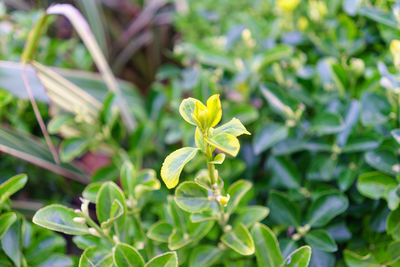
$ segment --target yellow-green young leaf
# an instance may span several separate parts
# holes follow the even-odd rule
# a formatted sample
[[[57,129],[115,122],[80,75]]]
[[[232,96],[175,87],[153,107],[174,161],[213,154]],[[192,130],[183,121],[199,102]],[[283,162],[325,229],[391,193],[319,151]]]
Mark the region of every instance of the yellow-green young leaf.
[[[196,154],[199,149],[191,147],[184,147],[173,152],[165,159],[161,169],[161,177],[166,185],[168,189],[174,188],[178,184],[180,175],[184,167],[190,160],[194,158]]]
[[[239,136],[243,134],[251,135],[251,133],[247,131],[247,130],[243,124],[241,123],[239,119],[235,118],[233,118],[233,119],[217,128],[215,128],[214,133],[215,135],[223,133],[227,133],[235,136]]]
[[[196,212],[200,212],[208,208],[210,204],[210,202],[208,198],[208,194],[207,190],[202,187],[194,182],[185,182],[180,184],[176,190],[175,195],[175,200],[178,206],[184,210],[191,213]]]
[[[23,188],[27,182],[27,178],[28,179],[26,174],[20,174],[15,176],[14,176],[6,181],[0,185],[0,204],[1,204],[12,195],[16,192]]]
[[[270,228],[264,225],[256,222],[252,229],[252,236],[255,243],[256,244],[255,249],[257,264],[259,267],[268,266],[273,267],[277,267],[282,266],[283,260],[277,239],[275,235]]]
[[[235,157],[237,155],[240,148],[240,144],[238,139],[233,135],[226,133],[221,133],[223,134],[213,135],[205,140],[213,146],[230,155]]]
[[[185,98],[180,105],[179,110],[180,113],[184,120],[193,125],[196,125],[196,122],[193,120],[192,115],[195,111],[196,101],[200,106],[202,105],[204,111],[206,108],[199,100],[192,98]]]
[[[225,233],[221,238],[221,240],[224,244],[232,249],[242,255],[251,255],[255,252],[254,244],[253,240],[247,228],[242,224],[238,224],[238,225],[234,227],[231,231]]]
[[[127,244],[122,243],[118,243],[113,249],[113,258],[114,264],[118,267],[143,267],[144,265],[144,261],[142,257],[138,251],[133,247]]]
[[[51,230],[60,232],[71,235],[84,235],[89,233],[86,225],[80,223],[73,220],[77,215],[73,210],[61,205],[51,205],[41,209],[37,211],[32,220],[36,224],[40,226]]]
[[[88,248],[87,248],[82,254],[79,261],[79,267],[95,267],[112,266],[114,265],[113,260],[113,254],[111,250],[103,247],[92,246]]]
[[[216,164],[222,164],[224,162],[225,158],[226,157],[224,153],[221,153],[217,154],[213,160],[214,161],[212,161],[209,163]]]
[[[145,267],[177,267],[178,265],[178,258],[176,252],[167,252],[165,253],[160,255],[153,258],[147,263],[146,263]]]
[[[222,111],[221,104],[219,96],[219,94],[216,94],[212,96],[207,100],[207,107],[208,113],[207,111],[208,118],[208,122],[210,127],[213,127],[219,123],[221,119],[222,115]]]
[[[308,246],[304,246],[299,248],[290,254],[285,260],[285,267],[307,267],[309,264],[311,256],[311,248]]]

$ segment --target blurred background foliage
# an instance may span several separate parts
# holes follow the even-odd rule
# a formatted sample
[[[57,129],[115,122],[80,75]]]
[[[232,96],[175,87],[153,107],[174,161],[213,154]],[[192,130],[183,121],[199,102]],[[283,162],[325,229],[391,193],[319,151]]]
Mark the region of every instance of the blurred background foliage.
[[[128,131],[120,118],[115,95],[107,92],[106,85],[88,72],[97,72],[93,59],[69,22],[63,16],[49,17],[33,58],[42,65],[87,72],[58,72],[97,99],[99,116],[90,121],[77,111],[64,109],[51,97],[46,101],[38,100],[39,109],[64,164],[72,164],[68,168],[80,168],[87,181],[116,180],[123,159],[130,158],[137,169],[152,168],[158,171],[166,154],[179,146],[194,144],[192,129],[179,118],[178,107],[183,97],[192,96],[204,101],[213,93],[221,93],[223,101],[224,118],[238,117],[253,135],[241,139],[242,147],[239,157],[225,162],[227,166],[220,174],[229,182],[245,177],[255,185],[247,201],[270,207],[271,213],[266,222],[279,236],[285,256],[303,241],[313,246],[311,266],[378,266],[399,264],[396,254],[388,253],[399,241],[398,233],[387,229],[388,215],[397,210],[399,204],[398,187],[400,171],[399,157],[400,97],[399,84],[400,50],[394,41],[400,37],[400,2],[384,0],[298,0],[188,1],[78,0],[62,2],[74,4],[86,18],[104,55],[115,75],[126,82],[118,81],[137,125],[133,131]],[[59,1],[3,1],[0,5],[0,76],[9,75],[11,61],[19,61],[30,31],[48,6]],[[56,200],[76,204],[83,184],[31,165],[13,157],[1,154],[1,181],[15,173],[26,172],[31,178],[26,190],[18,194],[18,201],[50,202]],[[3,128],[42,138],[42,134],[26,94],[17,94],[19,83],[13,84],[5,79],[0,84],[0,114]],[[298,241],[293,236],[316,209],[311,203],[325,194],[331,196],[317,208],[334,215],[330,220],[311,226],[324,231],[339,245],[337,251],[319,249],[307,239]],[[28,141],[2,130],[0,134],[0,145],[7,147],[24,147]],[[154,192],[154,203],[162,203],[167,191]],[[199,169],[202,162],[193,161],[185,170],[189,173]],[[54,161],[47,150],[45,156],[31,153],[35,157]],[[161,213],[154,204],[149,218]],[[40,90],[40,86],[32,86],[33,90]]]

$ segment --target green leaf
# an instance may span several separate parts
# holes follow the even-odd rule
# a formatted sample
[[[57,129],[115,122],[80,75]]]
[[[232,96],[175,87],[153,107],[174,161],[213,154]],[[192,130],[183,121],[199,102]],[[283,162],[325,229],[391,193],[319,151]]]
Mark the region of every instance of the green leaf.
[[[311,248],[308,246],[304,246],[299,248],[290,254],[285,260],[285,267],[307,267],[309,264],[311,256]]]
[[[235,220],[235,224],[237,223],[241,223],[245,226],[247,227],[251,227],[254,223],[261,221],[265,218],[266,218],[269,213],[269,209],[265,207],[261,206],[249,206],[241,208],[238,212],[238,216]]]
[[[253,239],[255,243],[255,252],[258,266],[261,267],[267,266],[272,267],[280,267],[283,262],[283,258],[280,250],[278,241],[274,233],[266,226],[260,223],[256,223],[253,227],[251,232]]]
[[[312,203],[308,210],[306,220],[307,224],[313,227],[321,227],[327,224],[329,221],[345,211],[349,205],[347,197],[341,193],[332,193],[328,192],[328,193],[323,194],[316,198]]]
[[[121,182],[122,186],[127,193],[129,195],[134,196],[134,189],[137,181],[136,180],[134,174],[135,169],[131,161],[126,160],[123,164],[121,168],[120,175]]]
[[[191,267],[206,267],[211,266],[217,262],[222,255],[223,251],[216,247],[209,245],[202,245],[195,248],[192,252],[190,256],[189,265]]]
[[[224,162],[225,158],[225,154],[224,153],[220,153],[218,154],[217,154],[213,160],[214,161],[209,162],[212,164],[222,164]]]
[[[358,135],[360,136],[352,137],[348,140],[346,145],[342,148],[342,152],[345,153],[349,153],[362,152],[370,150],[377,148],[380,144],[381,143],[380,138],[373,135]]]
[[[397,210],[392,210],[389,214],[386,221],[386,229],[387,233],[391,235],[393,239],[398,240],[400,240],[400,208],[395,209]]]
[[[384,197],[386,192],[391,189],[397,188],[397,183],[394,178],[391,177],[379,172],[371,172],[365,173],[360,175],[357,184],[357,188],[361,194],[370,198],[374,199],[378,199]]]
[[[165,159],[161,169],[161,176],[168,189],[174,188],[178,184],[180,175],[184,167],[190,160],[194,158],[196,154],[199,149],[191,147],[184,147],[173,152],[169,155]]]
[[[393,175],[394,176],[400,174],[400,167],[399,162],[397,157],[392,151],[386,150],[377,150],[375,151],[371,151],[366,153],[365,155],[365,159],[368,164],[372,167],[376,169],[389,175]]]
[[[97,217],[100,223],[106,222],[110,219],[113,219],[116,215],[116,210],[117,206],[113,206],[113,202],[117,199],[122,206],[122,210],[123,214],[119,217],[116,224],[121,227],[124,223],[126,216],[126,207],[125,198],[121,190],[115,183],[111,182],[107,182],[102,185],[97,195],[96,206],[96,211]]]
[[[210,203],[207,190],[206,190],[197,184],[193,182],[185,182],[180,184],[176,190],[175,195],[175,200],[178,206],[184,210],[192,213],[196,212],[200,212],[208,208]]]
[[[119,200],[115,199],[112,203],[110,211],[110,218],[105,221],[101,223],[101,228],[104,229],[110,228],[114,222],[116,222],[124,213],[124,208],[120,202]]]
[[[333,63],[332,65],[331,63],[331,72],[332,78],[338,90],[339,94],[343,97],[348,87],[349,80],[348,79],[347,73],[341,65],[337,63]]]
[[[203,103],[202,104],[199,100],[192,98],[185,98],[181,103],[179,109],[179,111],[184,120],[193,125],[196,125],[196,123],[193,119],[191,115],[192,114],[194,113],[195,109],[196,102],[199,102],[197,103],[205,108],[206,108]]]
[[[37,211],[32,220],[36,224],[43,227],[51,230],[60,232],[71,235],[83,235],[88,234],[88,230],[87,225],[72,221],[77,215],[73,210],[61,205],[54,204],[43,208]]]
[[[227,133],[235,136],[235,137],[239,136],[243,134],[251,135],[251,133],[246,130],[246,129],[241,122],[241,121],[236,118],[233,118],[228,122],[214,129],[214,134],[216,135],[224,133]]]
[[[80,258],[79,263],[79,267],[99,267],[112,266],[114,265],[113,258],[113,252],[109,249],[99,246],[101,247],[90,247],[83,252]]]
[[[396,130],[392,130],[391,133],[391,134],[393,137],[397,142],[398,143],[400,144],[400,129],[394,129]]]
[[[327,113],[321,112],[323,113],[318,113],[316,117],[313,121],[311,126],[310,131],[318,135],[322,135],[331,134],[339,132],[345,128],[345,124],[343,123],[342,119],[339,115],[331,113]]]
[[[367,91],[362,95],[361,100],[362,111],[361,112],[361,120],[364,126],[369,126],[380,125],[388,120],[391,109],[390,105],[386,97],[373,93]]]
[[[23,230],[26,223],[22,217],[18,216],[17,220],[13,223],[3,235],[1,242],[2,251],[10,258],[17,267],[21,267],[24,257],[22,252],[23,246]]]
[[[337,246],[335,242],[331,236],[330,236],[326,230],[319,229],[317,230],[313,230],[309,232],[305,235],[305,241],[311,246],[326,252],[333,252],[337,251]]]
[[[352,267],[381,267],[382,265],[377,262],[376,261],[371,253],[368,254],[364,256],[359,255],[352,251],[348,250],[344,250],[343,254],[344,256],[344,260],[347,266]]]
[[[283,125],[276,123],[270,123],[265,126],[257,131],[256,132],[253,141],[253,148],[256,155],[257,155],[268,149],[277,143],[287,138],[289,132],[288,128],[284,125]]]
[[[229,247],[235,251],[242,255],[251,255],[255,252],[254,244],[253,240],[247,228],[242,224],[237,224],[231,231],[227,232],[222,235],[221,240],[227,247]]]
[[[118,267],[140,267],[144,266],[144,261],[142,257],[137,250],[133,247],[127,244],[121,243],[119,243],[113,247],[113,258],[114,264]]]
[[[7,212],[9,213],[5,213],[0,216],[0,239],[2,239],[3,235],[6,233],[9,228],[17,219],[17,215],[13,212]]]
[[[232,214],[236,209],[245,194],[251,189],[252,185],[250,182],[243,180],[238,180],[229,187],[227,192],[230,196],[230,199],[227,205],[226,210],[227,214]]]
[[[176,252],[167,252],[153,258],[147,263],[146,263],[145,267],[178,267],[178,258]]]
[[[155,171],[151,169],[145,169],[136,173],[135,179],[137,183],[137,184],[134,189],[134,195],[136,199],[140,199],[146,192],[154,191],[155,190],[159,190],[161,186],[160,182],[158,179]]]
[[[268,161],[268,166],[271,171],[271,175],[278,181],[280,185],[286,188],[290,189],[299,188],[301,180],[300,174],[295,165],[290,161],[284,157],[270,157]]]
[[[293,48],[291,46],[284,44],[279,44],[269,49],[261,55],[262,59],[261,68],[263,68],[275,61],[278,61],[291,56],[294,52]]]
[[[230,155],[234,157],[238,154],[240,148],[240,144],[238,138],[233,135],[227,133],[217,134],[217,135],[213,133],[210,137],[205,140],[211,145]]]
[[[87,149],[88,149],[89,143],[87,139],[82,137],[73,137],[71,138],[66,139],[61,143],[60,150],[60,157],[63,162],[68,162],[72,160],[77,157],[82,156]]]
[[[74,117],[70,114],[62,114],[52,118],[47,127],[49,133],[52,134],[56,134],[60,132],[63,126],[70,125],[72,125],[74,122]]]
[[[262,94],[268,102],[271,108],[277,112],[284,118],[290,117],[294,115],[294,113],[292,109],[282,100],[280,94],[272,88],[268,88],[262,85],[261,85],[260,89]]]
[[[269,199],[268,206],[270,209],[271,215],[274,220],[280,224],[286,226],[294,226],[296,227],[300,225],[300,209],[297,204],[293,202],[285,195],[279,192],[272,190],[269,195]]]
[[[82,192],[82,196],[86,199],[93,203],[96,203],[98,193],[103,183],[99,182],[95,182],[97,183],[92,183],[85,187],[84,191]]]
[[[164,221],[158,221],[157,223],[153,224],[150,228],[147,233],[148,238],[149,238],[156,241],[161,242],[167,243],[168,241],[169,236],[171,235],[173,231],[173,227],[168,222]]]
[[[20,174],[15,176],[14,176],[6,181],[0,185],[0,205],[5,201],[12,195],[24,187],[27,182],[28,179],[26,174]]]

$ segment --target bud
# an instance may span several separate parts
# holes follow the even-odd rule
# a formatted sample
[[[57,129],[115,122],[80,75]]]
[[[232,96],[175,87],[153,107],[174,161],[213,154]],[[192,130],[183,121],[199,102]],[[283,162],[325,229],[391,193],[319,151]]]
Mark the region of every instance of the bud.
[[[118,236],[117,235],[113,235],[113,240],[115,243],[119,243],[120,241]]]
[[[89,215],[89,213],[88,209],[89,203],[90,201],[84,198],[80,198],[81,202],[82,202],[81,206],[81,210],[85,215]]]
[[[350,61],[350,69],[358,76],[362,75],[364,73],[365,67],[364,61],[358,58],[352,58]]]
[[[95,228],[89,228],[88,230],[90,234],[94,236],[101,237],[100,235]]]
[[[228,225],[225,226],[223,230],[224,232],[228,232],[232,230],[232,226],[228,224]]]
[[[74,216],[73,221],[77,223],[84,224],[86,221],[86,219],[82,217],[75,217]]]

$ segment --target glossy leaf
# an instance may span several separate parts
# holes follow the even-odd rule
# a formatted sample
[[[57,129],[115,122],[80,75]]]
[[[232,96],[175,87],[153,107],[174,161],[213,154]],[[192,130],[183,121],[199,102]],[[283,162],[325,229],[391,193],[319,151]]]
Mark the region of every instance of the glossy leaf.
[[[158,221],[157,223],[153,224],[150,228],[147,233],[147,236],[151,239],[156,241],[161,242],[167,243],[168,241],[169,236],[172,234],[173,230],[173,228],[168,222],[164,221]]]
[[[255,252],[254,244],[253,240],[247,228],[242,224],[238,224],[238,225],[234,227],[231,231],[227,232],[221,237],[221,241],[228,247],[243,255],[251,255]]]
[[[285,260],[285,265],[283,266],[290,267],[307,267],[309,264],[311,256],[311,248],[308,246],[303,246],[291,253]]]
[[[96,206],[96,211],[97,217],[100,223],[106,222],[110,219],[112,219],[116,216],[116,212],[117,206],[113,206],[114,201],[117,200],[122,206],[122,210],[123,214],[119,216],[117,223],[118,225],[122,226],[125,220],[126,214],[126,209],[125,198],[121,190],[115,183],[111,182],[107,182],[102,185],[97,195]]]
[[[89,143],[87,139],[80,137],[72,137],[74,138],[70,138],[63,141],[60,148],[60,157],[63,162],[68,162],[72,160],[77,157],[82,156],[83,154],[88,148]]]
[[[28,179],[26,174],[21,174],[12,177],[0,185],[0,205],[12,195],[24,187],[27,182]]]
[[[98,182],[94,182],[96,183],[91,183],[87,186],[85,188],[83,192],[82,191],[82,196],[86,199],[93,203],[96,203],[97,199],[97,196],[100,189],[103,184],[104,183]]]
[[[207,101],[208,119],[208,120],[210,127],[213,127],[219,123],[221,119],[222,115],[222,111],[221,104],[219,96],[219,94],[214,94],[216,95],[212,95]]]
[[[216,247],[209,245],[202,245],[197,247],[196,248],[196,249],[192,251],[191,256],[190,254],[189,266],[192,267],[204,267],[213,266],[219,259],[222,255],[223,251]]]
[[[79,267],[94,267],[111,266],[114,264],[113,259],[113,253],[111,249],[107,249],[103,247],[90,247],[84,251],[81,255],[79,262]]]
[[[222,125],[217,128],[215,128],[214,133],[216,135],[223,133],[227,133],[235,136],[236,137],[241,135],[244,134],[250,135],[250,132],[248,132],[241,122],[241,121],[236,118],[233,118],[228,122]]]
[[[272,176],[277,180],[280,185],[290,189],[296,188],[300,187],[301,178],[299,172],[294,164],[290,161],[283,157],[270,157],[268,161],[268,167],[271,171]]]
[[[268,206],[270,210],[272,218],[280,224],[287,226],[296,226],[296,227],[300,225],[300,210],[296,203],[292,202],[287,196],[279,192],[275,191],[271,191],[269,195],[269,199]]]
[[[273,267],[278,267],[282,265],[283,261],[283,257],[282,257],[277,238],[270,228],[264,225],[259,223],[255,223],[253,227],[251,232],[255,245],[255,251],[257,262],[258,267],[268,266]]]
[[[178,258],[176,252],[167,252],[153,258],[147,263],[146,263],[145,267],[177,267],[178,265]]]
[[[6,233],[9,228],[17,219],[17,215],[13,212],[9,212],[2,214],[0,217],[0,239],[2,239],[3,235]]]
[[[308,210],[306,218],[306,222],[312,227],[320,227],[326,225],[329,221],[345,211],[349,205],[348,200],[346,196],[340,193],[328,193],[323,194],[316,198],[312,203]]]
[[[114,264],[118,267],[143,267],[144,265],[144,261],[142,257],[138,251],[133,247],[127,244],[121,243],[120,243],[113,247],[113,260]]]
[[[214,134],[205,140],[209,143],[209,144],[234,157],[238,154],[240,148],[240,144],[238,138],[233,135],[226,133],[220,133],[222,134],[214,135]]]
[[[191,213],[195,212],[199,212],[208,208],[210,202],[208,198],[208,191],[203,188],[197,184],[193,182],[185,182],[180,184],[176,190],[175,195],[175,200],[178,206],[184,210]]]
[[[311,131],[318,135],[322,135],[331,134],[339,132],[344,129],[345,126],[343,122],[341,117],[339,115],[331,113],[319,113],[313,121],[311,127]]]
[[[43,227],[51,230],[60,232],[71,235],[81,235],[88,234],[88,229],[86,225],[74,221],[73,218],[77,217],[77,215],[73,210],[61,205],[54,204],[45,207],[37,211],[32,220],[36,224]]]
[[[254,223],[259,222],[266,218],[269,213],[269,209],[265,207],[261,206],[248,206],[241,209],[237,212],[239,216],[235,219],[235,223],[242,223],[243,225],[247,227],[251,227]]]
[[[227,205],[226,210],[227,214],[232,214],[236,209],[245,194],[250,190],[252,185],[250,182],[243,180],[238,180],[238,181],[234,183],[229,187],[227,193],[230,195],[230,199]]]
[[[398,143],[400,144],[400,129],[394,129],[396,130],[392,130],[391,133],[393,137],[397,142]]]
[[[391,151],[387,150],[378,150],[374,151],[370,151],[365,154],[365,159],[368,164],[372,167],[389,175],[393,175],[394,176],[400,174],[400,167],[399,162],[396,155]]]
[[[202,105],[205,109],[206,108],[199,100],[192,98],[185,98],[181,103],[179,109],[179,111],[184,120],[193,125],[196,125],[196,122],[193,120],[192,115],[195,111],[195,106],[197,101],[198,105]]]
[[[185,147],[175,151],[168,156],[165,159],[161,169],[161,177],[166,185],[168,189],[174,188],[178,184],[179,180],[180,173],[182,172],[183,168],[190,160],[194,158],[199,148]]]
[[[333,252],[337,251],[337,246],[335,242],[331,236],[324,230],[320,229],[316,230],[313,230],[309,232],[305,235],[305,240],[310,247],[315,247],[323,251],[329,252]]]
[[[124,189],[128,194],[133,196],[134,194],[134,187],[136,183],[134,172],[135,170],[133,165],[132,162],[128,161],[125,161],[121,167],[120,176],[122,186]]]

